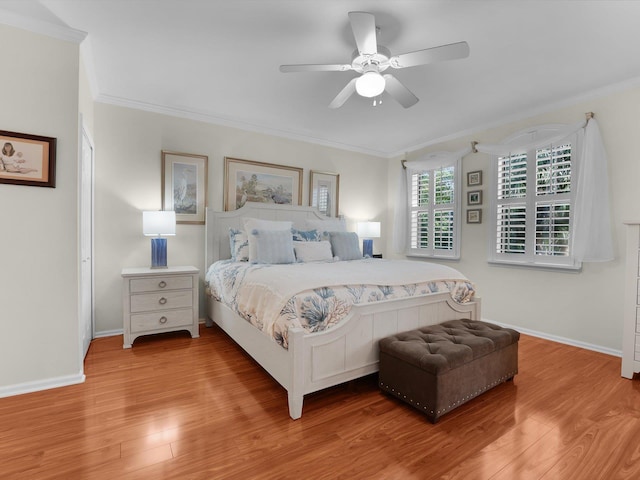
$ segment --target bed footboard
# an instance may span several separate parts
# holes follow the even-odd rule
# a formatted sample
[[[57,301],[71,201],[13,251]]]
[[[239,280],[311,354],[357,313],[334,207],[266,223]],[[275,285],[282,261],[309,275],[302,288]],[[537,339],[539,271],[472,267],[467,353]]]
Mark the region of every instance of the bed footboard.
[[[418,297],[374,303],[355,305],[347,318],[337,327],[324,332],[305,335],[303,329],[290,329],[289,334],[289,351],[292,363],[291,380],[288,391],[290,418],[297,419],[302,415],[303,395],[373,373],[378,372],[378,341],[383,338],[392,334],[455,319],[480,319],[480,300],[464,304],[456,304],[447,292]]]

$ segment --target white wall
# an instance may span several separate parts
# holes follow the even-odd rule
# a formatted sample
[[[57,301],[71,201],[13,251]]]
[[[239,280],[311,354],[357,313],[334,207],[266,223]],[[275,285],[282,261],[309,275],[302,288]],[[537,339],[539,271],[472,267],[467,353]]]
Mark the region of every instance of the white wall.
[[[167,150],[208,156],[208,206],[218,210],[223,208],[224,156],[291,166],[302,167],[304,171],[302,204],[308,205],[308,186],[310,169],[340,173],[340,212],[352,221],[372,219],[386,223],[387,161],[366,155],[179,118],[110,105],[98,103],[94,106],[95,143],[96,151],[95,228],[96,332],[100,335],[122,330],[121,275],[122,267],[150,265],[150,242],[141,232],[141,211],[161,209],[161,150]],[[204,226],[179,224],[176,237],[168,237],[168,263],[172,265],[194,265],[201,269],[201,279],[204,275]],[[200,317],[204,317],[204,286],[200,285]],[[384,251],[386,244],[383,238],[374,245],[375,251]]]
[[[616,258],[613,262],[584,264],[581,272],[576,273],[491,265],[487,263],[489,235],[487,217],[490,213],[488,207],[488,180],[490,157],[481,153],[467,155],[463,160],[463,179],[468,171],[483,170],[484,176],[483,224],[477,225],[462,224],[461,261],[449,263],[464,273],[475,283],[482,300],[483,317],[487,320],[518,326],[550,336],[598,347],[606,351],[620,352],[622,343],[624,261],[625,249],[623,220],[640,220],[640,189],[638,183],[640,168],[637,150],[638,119],[640,115],[640,88],[631,88],[624,91],[596,98],[554,111],[454,140],[441,143],[411,154],[409,158],[416,158],[426,153],[443,150],[454,151],[466,146],[473,140],[489,143],[499,142],[512,133],[530,126],[551,123],[574,123],[584,118],[585,112],[595,112],[608,155],[609,182],[614,241],[616,248]],[[399,161],[395,160],[389,164],[389,214],[391,216],[395,199],[396,180],[400,167]],[[466,180],[462,199],[466,204]]]
[[[43,384],[69,383],[82,380],[82,365],[80,358],[78,323],[77,183],[78,133],[78,45],[0,25],[0,42],[5,73],[0,76],[0,125],[3,130],[34,134],[57,138],[56,188],[48,188],[0,184],[0,365],[0,396]]]

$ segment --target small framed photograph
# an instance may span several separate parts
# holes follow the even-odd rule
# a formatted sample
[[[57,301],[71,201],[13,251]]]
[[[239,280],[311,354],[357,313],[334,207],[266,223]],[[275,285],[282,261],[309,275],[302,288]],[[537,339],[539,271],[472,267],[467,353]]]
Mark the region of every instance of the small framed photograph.
[[[475,223],[477,224],[482,223],[482,210],[480,209],[470,209],[468,210],[467,211],[467,223],[471,224]]]
[[[28,134],[5,131],[0,131],[0,183],[55,188],[56,138],[46,137]]]
[[[176,224],[204,224],[207,193],[207,156],[173,152],[162,151],[162,210],[173,210],[176,214]]]
[[[467,186],[478,186],[482,185],[482,172],[483,171],[479,170],[478,171],[474,171],[470,172],[467,173]]]
[[[303,168],[279,165],[255,161],[225,157],[224,170],[224,185],[223,190],[225,211],[235,210],[242,207],[247,202],[254,202],[296,205],[301,205]]]
[[[310,174],[309,205],[317,208],[323,214],[329,217],[338,218],[339,207],[338,203],[339,199],[339,174],[324,172],[320,172],[311,170]]]
[[[481,205],[482,203],[482,192],[481,190],[478,190],[474,191],[469,191],[467,194],[467,205],[471,206],[472,205]]]

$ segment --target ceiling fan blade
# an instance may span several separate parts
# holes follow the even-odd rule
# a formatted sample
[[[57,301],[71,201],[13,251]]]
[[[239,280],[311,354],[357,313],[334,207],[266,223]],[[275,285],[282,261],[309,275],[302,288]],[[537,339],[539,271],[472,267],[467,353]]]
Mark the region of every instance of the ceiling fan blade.
[[[360,55],[371,55],[377,53],[377,45],[375,19],[373,14],[365,12],[349,12],[348,14],[356,43]]]
[[[456,59],[465,58],[469,56],[469,47],[466,41],[431,48],[394,56],[390,58],[390,66],[393,68],[403,68]]]
[[[299,64],[297,65],[281,65],[279,68],[281,73],[300,72],[311,72],[334,71],[346,71],[352,69],[351,65],[347,64]]]
[[[385,89],[393,98],[405,108],[409,108],[418,102],[419,100],[416,96],[391,74],[385,74],[383,76],[386,82]]]
[[[349,97],[355,93],[356,89],[355,87],[356,81],[358,77],[354,78],[343,88],[329,105],[329,108],[333,108],[333,109],[341,107]]]

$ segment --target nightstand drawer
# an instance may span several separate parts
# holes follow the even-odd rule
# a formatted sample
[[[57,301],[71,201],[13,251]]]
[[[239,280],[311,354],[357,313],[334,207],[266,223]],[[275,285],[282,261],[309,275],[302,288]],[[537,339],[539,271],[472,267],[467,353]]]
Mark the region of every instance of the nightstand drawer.
[[[190,309],[185,309],[181,310],[174,310],[166,312],[162,312],[141,314],[136,314],[131,316],[131,333],[147,332],[152,330],[184,326],[190,326],[193,321],[193,311]]]
[[[131,295],[130,300],[130,310],[132,313],[152,311],[157,311],[177,308],[192,307],[193,303],[193,294],[192,290],[187,290],[183,291],[172,291],[153,293]]]
[[[192,289],[192,276],[167,276],[165,277],[139,278],[130,280],[130,292],[133,293],[158,291],[184,289]]]

